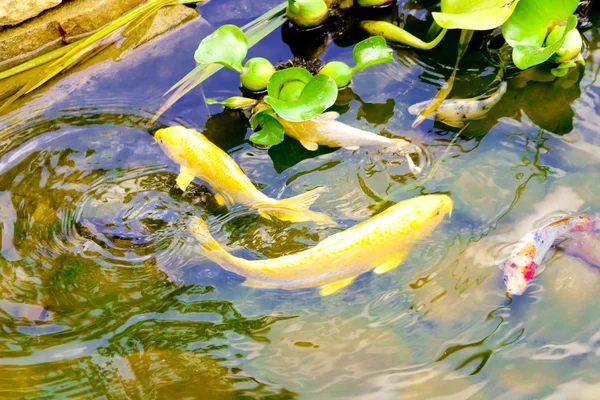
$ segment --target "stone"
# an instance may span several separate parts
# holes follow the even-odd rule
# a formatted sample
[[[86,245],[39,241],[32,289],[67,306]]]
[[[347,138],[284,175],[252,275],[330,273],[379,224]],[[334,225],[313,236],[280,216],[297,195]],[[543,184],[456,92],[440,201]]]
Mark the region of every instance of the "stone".
[[[81,38],[99,29],[139,5],[144,0],[72,0],[44,13],[38,17],[17,26],[5,29],[0,32],[0,71],[6,70],[31,59]]]
[[[27,20],[38,15],[44,11],[54,7],[60,4],[63,0],[4,0],[0,2],[0,26],[15,25]]]

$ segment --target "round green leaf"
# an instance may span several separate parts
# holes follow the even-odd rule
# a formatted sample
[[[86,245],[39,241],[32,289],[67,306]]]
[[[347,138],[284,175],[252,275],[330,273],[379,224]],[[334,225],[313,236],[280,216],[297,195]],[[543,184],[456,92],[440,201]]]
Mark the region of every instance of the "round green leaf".
[[[577,26],[577,17],[574,15],[570,15],[567,20],[567,24],[562,36],[559,37],[558,40],[552,43],[546,43],[546,47],[542,47],[541,45],[516,45],[513,49],[513,61],[516,66],[521,69],[526,69],[544,62],[550,58],[561,47],[565,40],[568,33]]]
[[[394,61],[392,49],[388,47],[385,38],[381,36],[374,36],[360,42],[353,48],[353,57],[356,63],[356,69],[360,71],[375,65]]]
[[[298,100],[291,102],[284,101],[273,96],[269,90],[269,95],[263,99],[267,104],[271,105],[277,114],[286,120],[293,122],[300,122],[309,120],[319,115],[334,104],[337,97],[338,91],[337,85],[333,79],[325,75],[317,75],[308,82],[302,91]]]
[[[550,29],[555,25],[567,19],[576,10],[579,0],[520,0],[514,12],[502,27],[502,32],[505,39],[513,48],[518,45],[529,46],[542,46]]]
[[[306,84],[312,79],[312,74],[305,69],[296,67],[292,67],[279,71],[272,75],[269,81],[267,88],[268,95],[275,98],[279,98],[281,90],[286,83],[294,81],[299,81]]]
[[[210,64],[215,63],[220,64],[237,71],[241,73],[243,70],[242,63],[246,56],[248,49],[248,41],[241,29],[234,25],[224,25],[202,40],[194,56],[195,60],[200,64]]]
[[[433,12],[432,15],[437,24],[444,28],[451,29],[486,30],[493,29],[503,24],[511,15],[520,0],[442,0],[441,5],[441,12]]]

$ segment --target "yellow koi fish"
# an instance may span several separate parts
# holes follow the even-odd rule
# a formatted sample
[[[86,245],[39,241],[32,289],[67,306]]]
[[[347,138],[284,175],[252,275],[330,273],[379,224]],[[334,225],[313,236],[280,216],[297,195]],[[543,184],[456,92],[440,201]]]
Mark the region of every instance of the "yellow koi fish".
[[[313,247],[297,253],[276,258],[263,260],[247,260],[229,254],[210,234],[206,223],[201,219],[194,220],[191,231],[199,241],[207,257],[229,271],[246,277],[245,286],[264,288],[277,288],[290,290],[301,288],[320,287],[320,293],[325,296],[336,292],[350,284],[359,275],[373,269],[376,274],[384,273],[396,267],[403,261],[414,244],[432,233],[447,213],[452,211],[453,201],[447,195],[425,195],[402,201],[374,217],[348,230],[334,234]]]
[[[351,150],[356,150],[362,147],[378,147],[390,151],[394,151],[401,155],[405,156],[410,167],[413,172],[421,172],[421,167],[414,164],[409,154],[419,154],[422,152],[419,147],[405,140],[401,139],[388,138],[377,134],[359,129],[335,120],[340,116],[335,112],[328,112],[310,120],[302,122],[291,122],[281,118],[277,118],[284,128],[285,134],[297,139],[307,150],[313,151],[317,150],[319,145],[331,147],[341,147]]]
[[[177,184],[180,189],[185,191],[193,179],[197,177],[205,181],[231,204],[239,203],[258,210],[259,214],[268,219],[272,217],[285,221],[295,222],[312,221],[325,224],[335,224],[332,220],[324,214],[311,211],[308,209],[325,189],[318,188],[295,197],[279,200],[271,198],[259,191],[230,156],[212,143],[202,134],[194,130],[181,127],[169,127],[156,132],[155,139],[169,158],[180,165],[180,173],[177,178]]]

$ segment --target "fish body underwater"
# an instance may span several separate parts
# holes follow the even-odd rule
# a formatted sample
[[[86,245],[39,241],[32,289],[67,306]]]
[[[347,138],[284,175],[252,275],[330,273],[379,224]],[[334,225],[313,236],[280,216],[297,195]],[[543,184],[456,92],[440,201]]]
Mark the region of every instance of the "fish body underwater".
[[[530,232],[522,238],[511,254],[504,267],[504,279],[507,293],[511,295],[522,295],[527,289],[530,283],[534,277],[537,269],[542,262],[548,251],[561,236],[571,233],[584,232],[589,232],[595,229],[596,224],[594,219],[588,215],[583,215],[574,217],[564,218],[546,225],[540,228]]]
[[[205,255],[225,269],[246,278],[244,285],[262,288],[275,288],[291,290],[301,288],[320,287],[320,295],[330,295],[351,284],[357,276],[370,270],[376,273],[384,273],[396,267],[405,259],[413,245],[433,232],[447,214],[452,211],[453,203],[450,197],[445,195],[425,195],[403,201],[389,208],[383,212],[345,231],[334,234],[311,248],[297,253],[276,258],[263,260],[247,260],[229,254],[210,234],[206,223],[201,219],[197,219],[193,222],[191,231],[200,243]]]
[[[362,147],[375,147],[395,152],[399,155],[406,156],[407,161],[413,171],[420,172],[422,166],[416,166],[408,154],[421,154],[422,150],[417,146],[403,139],[389,138],[370,132],[359,129],[335,120],[340,115],[335,112],[328,112],[310,120],[302,122],[291,122],[279,117],[278,120],[282,125],[286,134],[296,139],[308,150],[313,151],[317,150],[319,145],[331,147],[341,147],[351,150],[356,150]]]
[[[268,219],[272,217],[289,222],[297,222],[312,221],[324,224],[335,224],[326,214],[310,211],[309,208],[325,189],[318,188],[295,197],[280,200],[271,198],[259,191],[230,156],[211,142],[202,134],[194,130],[181,127],[170,127],[156,131],[155,139],[169,158],[180,165],[180,173],[177,178],[177,184],[181,190],[185,191],[193,179],[197,177],[205,181],[230,204],[239,203],[258,210],[259,214]]]
[[[464,126],[467,121],[482,119],[500,100],[507,91],[507,84],[504,80],[495,91],[489,95],[479,96],[474,98],[458,99],[449,99],[442,102],[435,112],[435,119],[449,126],[460,128]],[[419,115],[424,108],[428,106],[431,100],[427,100],[413,105],[408,108],[409,113],[413,115]]]

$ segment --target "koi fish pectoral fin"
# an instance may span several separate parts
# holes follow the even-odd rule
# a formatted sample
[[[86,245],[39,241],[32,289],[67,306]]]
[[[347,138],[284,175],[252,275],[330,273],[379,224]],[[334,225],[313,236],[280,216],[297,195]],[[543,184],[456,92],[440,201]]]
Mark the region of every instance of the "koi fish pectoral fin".
[[[394,258],[385,262],[374,269],[373,272],[376,274],[382,274],[388,272],[393,269],[394,269],[399,266],[399,264],[403,261],[405,254],[402,254],[402,255],[398,257],[394,257]]]
[[[352,277],[344,279],[327,284],[320,287],[320,296],[328,296],[335,293],[348,286],[354,281],[355,277]]]
[[[216,193],[215,192],[214,197],[219,206],[226,206],[234,204],[234,201],[232,197],[226,193]]]
[[[256,288],[269,289],[275,289],[279,287],[276,284],[260,281],[249,279],[245,280],[242,285],[248,287]]]
[[[300,142],[304,148],[310,151],[315,151],[317,150],[319,146],[316,142],[306,141],[300,141]]]
[[[183,167],[181,167],[180,172],[176,179],[176,183],[177,185],[182,191],[186,191],[186,190],[189,185],[193,180],[195,176],[191,171]]]

